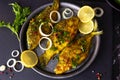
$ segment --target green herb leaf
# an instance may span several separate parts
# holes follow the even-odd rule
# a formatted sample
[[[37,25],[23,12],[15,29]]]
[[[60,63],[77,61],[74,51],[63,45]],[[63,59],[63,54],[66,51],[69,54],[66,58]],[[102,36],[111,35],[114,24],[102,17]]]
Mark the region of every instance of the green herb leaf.
[[[16,3],[12,3],[10,4],[12,7],[13,11],[15,15],[15,18],[13,23],[12,24],[4,22],[5,21],[0,21],[0,27],[4,27],[9,28],[17,37],[19,41],[19,38],[18,33],[21,28],[21,27],[26,20],[26,17],[31,13],[30,8],[26,7],[22,7],[15,2]]]
[[[77,54],[76,56],[76,60],[79,60],[80,58],[80,54]]]
[[[86,51],[85,46],[80,46],[80,47],[83,53],[84,52]]]
[[[26,17],[31,13],[29,8],[27,7],[23,7],[23,8],[19,5],[16,3],[11,3],[10,5],[12,6],[14,14],[15,14],[15,19],[13,25],[16,31],[18,32],[20,29],[22,24],[26,21]]]
[[[65,37],[70,33],[66,31],[65,32],[64,30],[63,34]]]
[[[53,45],[51,48],[52,50],[56,51],[58,48]]]
[[[77,63],[75,60],[72,60],[72,68],[76,68],[78,64]]]
[[[120,0],[116,0],[114,1],[120,5]]]

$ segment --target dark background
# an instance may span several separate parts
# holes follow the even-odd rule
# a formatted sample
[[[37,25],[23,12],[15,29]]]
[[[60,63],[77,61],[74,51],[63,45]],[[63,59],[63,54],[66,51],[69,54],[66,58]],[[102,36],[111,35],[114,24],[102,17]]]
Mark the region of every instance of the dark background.
[[[115,80],[112,73],[114,73],[115,77],[116,76],[118,75],[114,72],[117,71],[119,71],[114,69],[115,66],[112,67],[113,61],[113,51],[118,43],[115,42],[117,38],[116,39],[117,35],[112,33],[117,31],[115,31],[115,26],[119,24],[120,24],[120,12],[117,11],[113,9],[103,0],[82,0],[73,0],[75,1],[69,0],[62,0],[60,1],[64,1],[72,3],[77,5],[80,6],[87,4],[92,6],[93,7],[99,7],[103,8],[104,12],[104,14],[101,18],[97,18],[97,19],[99,23],[98,23],[100,30],[103,30],[105,34],[101,35],[101,42],[99,51],[97,56],[95,60],[90,66],[89,68],[88,68],[83,72],[73,77],[68,79],[63,79],[66,80],[97,80],[97,78],[96,74],[99,73],[101,74],[101,80]],[[11,59],[11,52],[16,49],[20,51],[19,44],[19,42],[16,37],[9,29],[5,28],[0,28],[0,65],[5,64],[10,57]],[[13,12],[11,6],[8,5],[9,3],[16,2],[23,6],[28,6],[32,9],[30,10],[33,11],[37,8],[47,3],[52,2],[52,0],[33,0],[35,1],[27,0],[0,0],[0,20],[3,20],[7,22],[13,22],[14,18],[15,17]],[[13,71],[9,71],[8,69],[3,73],[4,74],[0,73],[0,80],[10,80],[8,79],[17,80],[53,80],[42,76],[35,72],[31,69],[25,68],[22,72],[18,73]],[[19,60],[19,57],[16,59]],[[11,77],[11,75],[15,75]],[[112,71],[113,70],[115,71]]]

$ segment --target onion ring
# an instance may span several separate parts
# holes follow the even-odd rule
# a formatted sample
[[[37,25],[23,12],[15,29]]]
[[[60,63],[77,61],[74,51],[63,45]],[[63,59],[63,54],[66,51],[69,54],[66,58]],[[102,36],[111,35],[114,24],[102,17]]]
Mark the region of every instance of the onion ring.
[[[1,73],[2,72],[6,70],[6,66],[5,65],[1,65],[0,68]]]
[[[16,61],[16,63],[14,67],[13,66],[14,71],[19,72],[23,71],[24,67],[24,66],[21,61]],[[15,69],[17,68],[15,67],[17,63],[20,63],[22,67],[21,68],[21,69],[17,70],[19,69]]]
[[[13,58],[10,58],[7,62],[7,66],[10,67],[10,68],[15,66],[16,62],[17,61]],[[10,62],[13,61],[12,65],[10,65]]]
[[[20,53],[19,52],[18,50],[13,50],[11,54],[13,58],[14,57],[18,57]]]
[[[45,23],[41,23],[39,27],[39,31],[42,36],[50,36],[53,32],[53,30],[52,30],[50,34],[45,34],[42,30],[42,25],[46,24]],[[53,26],[51,23],[48,23],[52,29],[53,29]]]
[[[70,8],[66,8],[63,12],[62,15],[64,19],[68,19],[72,17],[73,16],[73,12]]]
[[[50,18],[51,22],[56,23],[57,23],[61,20],[61,16],[59,12],[54,10],[55,11],[51,11],[50,14]],[[52,15],[53,13],[57,13],[58,17],[58,19],[56,21],[52,19]]]
[[[104,14],[104,10],[103,9],[99,7],[95,7],[94,9],[95,15],[96,17],[100,17]],[[98,10],[100,13],[97,13]]]
[[[52,44],[52,42],[50,38],[46,37],[42,37],[39,42],[39,47],[44,50],[49,50],[47,49],[51,48]],[[47,48],[43,48],[41,45],[41,41],[44,39],[45,39],[49,41],[50,43],[48,47]]]

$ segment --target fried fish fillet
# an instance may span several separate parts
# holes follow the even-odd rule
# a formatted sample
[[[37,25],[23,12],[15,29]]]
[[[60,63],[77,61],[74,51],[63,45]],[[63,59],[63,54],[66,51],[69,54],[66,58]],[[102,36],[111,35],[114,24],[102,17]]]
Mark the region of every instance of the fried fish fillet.
[[[27,43],[28,49],[31,49],[32,50],[37,47],[38,44],[41,37],[41,35],[39,33],[39,25],[43,22],[49,22],[50,20],[49,16],[51,11],[58,10],[59,8],[59,0],[54,0],[53,5],[51,5],[47,7],[41,12],[39,12],[41,13],[37,15],[37,16],[30,20],[26,35],[27,37]],[[58,18],[57,17],[54,13],[53,18],[54,19]]]
[[[63,20],[62,20],[54,26],[54,31],[52,35],[50,36],[50,40],[51,39],[53,43],[51,48],[50,49],[45,51],[45,53],[44,53],[41,55],[40,55],[39,59],[40,63],[42,66],[46,66],[51,58],[56,54],[60,53],[60,51],[64,49],[69,43],[69,42],[73,40],[76,34],[78,29],[79,19],[79,18],[75,16],[69,19]]]
[[[76,68],[77,66],[78,65],[86,59],[89,53],[91,45],[91,42],[94,36],[95,35],[90,34],[85,36],[84,36],[74,41],[68,46],[63,49],[59,56],[59,59],[57,64],[54,70],[55,73],[57,74],[61,74],[73,68]]]

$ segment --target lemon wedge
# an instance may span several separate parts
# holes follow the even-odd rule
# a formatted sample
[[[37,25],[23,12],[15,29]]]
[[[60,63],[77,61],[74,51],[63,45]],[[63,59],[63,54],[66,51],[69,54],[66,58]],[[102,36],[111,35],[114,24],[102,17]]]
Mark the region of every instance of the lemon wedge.
[[[81,22],[86,23],[93,19],[95,15],[94,9],[91,7],[86,5],[86,6],[81,7],[78,11],[77,15],[81,21]]]
[[[79,26],[79,29],[80,33],[84,34],[88,34],[92,32],[94,28],[94,24],[92,20],[86,23],[82,23],[82,21]]]
[[[38,58],[35,52],[30,50],[26,50],[21,53],[21,57],[20,57],[22,62],[25,67],[29,68],[33,68],[38,62]]]

